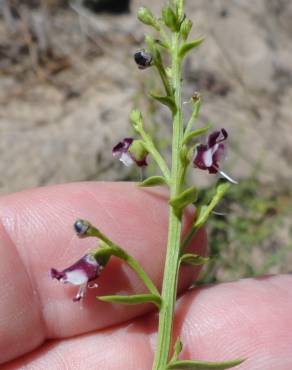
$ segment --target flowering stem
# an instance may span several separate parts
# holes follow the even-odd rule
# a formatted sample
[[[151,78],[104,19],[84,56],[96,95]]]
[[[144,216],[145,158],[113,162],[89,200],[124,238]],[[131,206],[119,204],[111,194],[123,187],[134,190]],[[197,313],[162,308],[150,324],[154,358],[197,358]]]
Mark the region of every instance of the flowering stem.
[[[137,261],[120,247],[114,243],[99,230],[90,224],[87,234],[87,236],[96,237],[103,241],[107,246],[97,250],[97,254],[104,251],[109,252],[105,254],[113,255],[125,261],[137,274],[141,279],[152,294],[160,298],[160,294],[156,287],[150,278],[141,266],[138,261]]]
[[[152,156],[152,157],[156,162],[165,178],[166,182],[169,183],[170,181],[170,171],[165,161],[155,146],[155,145],[151,137],[147,134],[143,128],[144,127],[139,127],[139,131],[138,131],[140,135],[143,140],[145,147]]]
[[[170,350],[172,331],[174,310],[176,298],[178,275],[180,251],[180,242],[182,223],[182,216],[172,207],[170,207],[168,238],[167,252],[165,264],[163,285],[162,290],[162,303],[159,316],[158,342],[153,366],[153,370],[165,370],[168,362]],[[183,133],[182,104],[181,99],[181,60],[179,56],[180,34],[177,32],[173,34],[171,47],[172,67],[172,84],[175,94],[174,98],[177,109],[173,116],[173,130],[172,153],[172,164],[170,192],[171,198],[175,197],[181,192],[182,177],[184,172],[181,169],[180,152]]]
[[[232,184],[222,181],[217,187],[216,192],[208,206],[204,206],[198,213],[196,216],[196,219],[192,227],[189,231],[184,240],[181,247],[181,251],[183,252],[187,247],[190,241],[199,228],[201,228],[206,222],[212,212],[225,194],[230,188]]]
[[[166,92],[168,96],[171,96],[172,94],[171,87],[170,89],[168,78],[165,70],[162,64],[163,63],[160,63],[156,65],[157,69],[159,73],[164,86]]]
[[[191,116],[187,124],[186,128],[184,132],[184,140],[187,136],[187,135],[191,130],[194,122],[197,118],[199,114],[201,104],[200,97],[197,102],[196,102]]]

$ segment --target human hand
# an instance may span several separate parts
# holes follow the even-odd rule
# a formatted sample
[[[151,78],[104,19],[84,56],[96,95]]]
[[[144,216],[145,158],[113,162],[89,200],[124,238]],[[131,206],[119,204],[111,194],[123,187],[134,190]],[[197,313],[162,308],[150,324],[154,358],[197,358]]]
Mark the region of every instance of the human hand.
[[[73,234],[72,225],[77,218],[81,217],[89,220],[138,259],[157,285],[161,285],[167,227],[168,213],[166,199],[158,189],[145,190],[128,183],[80,183],[40,188],[2,197],[0,201],[1,224],[0,229],[0,362],[2,370],[23,369],[105,369],[150,370],[152,362],[155,343],[156,319],[155,307],[150,305],[122,306],[96,301],[96,295],[142,292],[145,287],[130,269],[114,257],[98,279],[99,288],[89,290],[83,302],[72,303],[76,287],[60,285],[49,278],[50,267],[64,268],[79,259],[87,249],[94,246],[95,241],[91,239],[80,240]],[[237,358],[248,358],[237,370],[292,370],[292,277],[287,275],[245,280],[187,291],[186,289],[198,271],[190,267],[183,267],[180,285],[182,294],[177,303],[175,326],[175,334],[180,336],[184,344],[183,357],[214,361],[222,361]],[[197,253],[203,254],[206,248],[206,235],[202,232],[190,243]],[[187,228],[192,218],[185,216],[185,228]]]

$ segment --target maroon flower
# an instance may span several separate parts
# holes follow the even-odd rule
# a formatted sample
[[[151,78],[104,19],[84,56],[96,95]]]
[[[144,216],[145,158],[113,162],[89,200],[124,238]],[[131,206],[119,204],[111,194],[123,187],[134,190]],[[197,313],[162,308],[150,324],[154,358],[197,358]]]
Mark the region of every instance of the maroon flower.
[[[92,254],[85,254],[81,259],[76,262],[71,266],[67,268],[62,271],[59,271],[54,268],[51,269],[50,273],[52,278],[54,278],[65,284],[70,283],[68,284],[77,285],[80,287],[78,292],[72,301],[78,301],[85,297],[86,290],[89,282],[96,279],[100,274],[103,268],[103,266],[96,260]]]
[[[147,166],[146,158],[148,153],[145,150],[141,145],[139,140],[135,140],[132,138],[125,138],[114,147],[112,151],[114,157],[118,158],[123,164],[129,167],[135,164],[139,167]]]
[[[200,169],[204,170],[208,170],[208,172],[212,174],[219,173],[224,177],[231,182],[238,183],[231,178],[219,168],[221,159],[224,157],[226,150],[224,142],[227,139],[228,135],[225,129],[222,128],[220,131],[215,131],[211,133],[208,137],[206,144],[201,144],[197,146],[193,162],[194,166]]]

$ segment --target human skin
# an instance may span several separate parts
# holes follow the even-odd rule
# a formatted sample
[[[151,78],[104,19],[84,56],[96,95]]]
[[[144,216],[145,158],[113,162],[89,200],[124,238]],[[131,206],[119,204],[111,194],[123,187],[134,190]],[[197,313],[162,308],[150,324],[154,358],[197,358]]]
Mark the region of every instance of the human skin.
[[[150,370],[152,365],[157,323],[157,315],[152,305],[123,306],[97,301],[95,297],[101,295],[123,293],[131,294],[145,292],[145,287],[128,267],[118,259],[112,258],[97,281],[100,287],[89,290],[83,302],[71,302],[77,287],[60,284],[49,277],[50,267],[61,269],[69,266],[97,244],[95,239],[77,239],[71,226],[77,218],[87,219],[102,230],[107,236],[124,248],[140,262],[156,284],[161,287],[167,232],[168,208],[163,189],[141,189],[131,183],[95,183],[91,182],[54,186],[25,191],[0,198],[0,363],[1,370],[24,369],[105,369]],[[180,278],[180,296],[177,305],[174,329],[175,335],[179,335],[184,345],[182,358],[221,361],[237,358],[248,358],[236,370],[292,370],[292,277],[288,275],[270,276],[257,279],[249,279],[191,290],[186,290],[199,271],[191,267],[184,267]],[[191,249],[200,254],[206,254],[206,234],[202,231],[191,241]],[[190,226],[191,212],[185,214],[184,230]]]

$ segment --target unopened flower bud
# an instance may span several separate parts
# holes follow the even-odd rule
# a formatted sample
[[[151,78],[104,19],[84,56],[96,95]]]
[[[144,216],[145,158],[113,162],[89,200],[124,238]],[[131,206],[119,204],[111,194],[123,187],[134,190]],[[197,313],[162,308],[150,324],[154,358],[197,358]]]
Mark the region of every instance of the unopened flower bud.
[[[145,69],[152,66],[152,55],[144,50],[144,49],[137,51],[134,55],[134,57],[135,61],[138,66],[139,69]]]
[[[85,236],[90,226],[90,225],[87,221],[79,219],[74,223],[74,229],[79,237],[81,237]]]
[[[140,21],[145,24],[153,27],[157,29],[159,28],[158,22],[157,20],[149,9],[145,7],[140,7],[138,11],[137,16]]]
[[[180,26],[176,15],[174,12],[171,7],[167,6],[162,9],[162,17],[163,21],[167,27],[173,31],[173,32],[177,32],[179,30],[179,26]]]
[[[185,18],[181,25],[181,29],[180,27],[182,38],[186,41],[192,28],[193,24],[191,20],[187,18]]]

